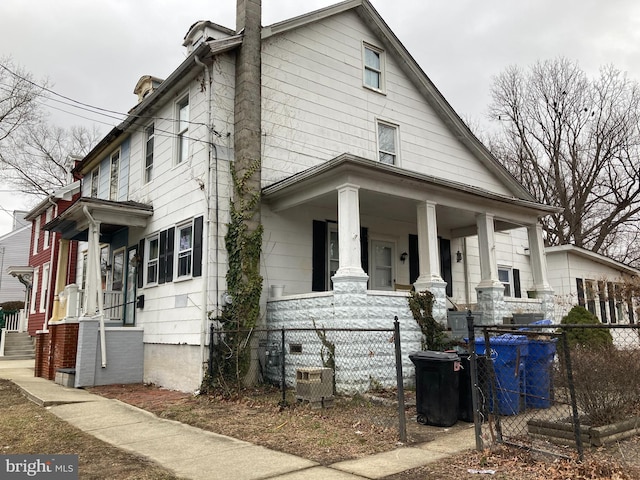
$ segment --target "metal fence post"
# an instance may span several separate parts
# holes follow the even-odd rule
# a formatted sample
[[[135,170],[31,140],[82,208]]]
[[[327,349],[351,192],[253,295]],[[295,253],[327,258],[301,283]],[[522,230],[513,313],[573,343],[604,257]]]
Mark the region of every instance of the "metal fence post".
[[[400,336],[400,328],[398,318],[396,315],[394,318],[394,334],[395,354],[396,364],[397,386],[398,409],[399,429],[400,442],[406,442],[407,438],[405,409],[402,360]]]
[[[283,408],[287,406],[286,397],[286,388],[285,371],[286,373],[285,365],[285,361],[286,357],[285,352],[285,329],[286,328],[282,327],[281,332],[281,375],[282,377],[281,382],[282,398],[280,406]]]
[[[476,450],[481,451],[483,450],[483,446],[481,426],[481,419],[479,411],[478,388],[478,372],[475,348],[475,339],[474,318],[472,315],[471,310],[468,310],[466,319],[468,331],[469,345],[470,375],[472,383],[472,404],[476,445]]]
[[[566,330],[562,330],[562,337],[564,356],[565,365],[568,384],[571,401],[573,424],[576,446],[578,452],[579,460],[583,461],[583,448],[581,438],[579,415],[578,413],[574,382],[571,363],[571,358]]]
[[[215,331],[214,323],[210,324],[209,347],[209,357],[208,361],[209,381],[212,382],[214,374],[213,372],[214,350],[214,337]]]

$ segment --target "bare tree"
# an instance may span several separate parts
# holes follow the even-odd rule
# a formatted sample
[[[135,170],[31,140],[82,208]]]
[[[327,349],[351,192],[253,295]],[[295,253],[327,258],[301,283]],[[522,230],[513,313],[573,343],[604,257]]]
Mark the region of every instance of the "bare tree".
[[[33,124],[41,119],[41,111],[38,101],[44,97],[46,92],[46,85],[38,85],[33,82],[30,74],[14,64],[9,57],[0,58],[0,146],[17,130],[23,126]]]
[[[0,154],[0,160],[4,167],[0,172],[0,180],[11,184],[19,191],[25,194],[37,196],[47,195],[72,181],[70,173],[74,165],[74,158],[85,156],[101,137],[99,130],[95,127],[91,130],[84,127],[72,127],[68,129],[53,127],[43,122],[37,124],[25,126],[10,138],[6,151]]]
[[[37,83],[32,80],[32,76],[22,68],[14,64],[10,58],[0,58],[0,181],[10,185],[21,193],[38,196],[47,195],[69,182],[73,156],[84,156],[101,136],[97,128],[73,127],[66,129],[49,126],[46,122],[41,102],[47,98],[48,83],[44,81]]]
[[[489,139],[489,147],[519,181],[529,188],[539,201],[561,207],[562,211],[543,220],[548,245],[571,243],[627,263],[640,261],[640,251],[632,245],[640,234],[639,222],[640,214],[640,87],[612,66],[601,68],[598,78],[589,79],[576,63],[563,58],[535,63],[525,71],[513,65],[493,79],[490,117],[500,122],[500,131]]]

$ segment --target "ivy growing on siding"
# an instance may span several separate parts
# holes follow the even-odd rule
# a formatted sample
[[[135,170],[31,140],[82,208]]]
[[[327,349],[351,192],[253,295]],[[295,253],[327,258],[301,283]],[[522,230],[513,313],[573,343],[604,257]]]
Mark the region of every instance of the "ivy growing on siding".
[[[423,335],[422,342],[422,350],[429,350],[440,351],[447,347],[445,331],[445,327],[434,319],[432,314],[434,299],[434,295],[428,291],[419,292],[411,291],[408,301],[410,310],[414,318],[418,324]]]
[[[260,273],[260,258],[262,246],[263,227],[259,220],[260,190],[252,188],[252,177],[260,167],[260,161],[256,159],[244,173],[240,174],[232,170],[234,198],[230,203],[230,220],[225,238],[225,244],[228,256],[227,290],[232,299],[232,303],[224,307],[221,316],[217,319],[221,328],[219,336],[222,340],[216,348],[214,371],[207,374],[201,390],[208,391],[212,388],[221,388],[223,394],[231,394],[233,390],[241,387],[250,366],[251,331],[257,324],[260,312],[260,301],[263,279]]]

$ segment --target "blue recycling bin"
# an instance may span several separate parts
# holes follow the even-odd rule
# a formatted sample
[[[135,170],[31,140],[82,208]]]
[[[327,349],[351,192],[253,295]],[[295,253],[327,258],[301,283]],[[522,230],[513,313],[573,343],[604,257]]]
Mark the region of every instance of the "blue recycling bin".
[[[526,365],[525,398],[525,404],[527,408],[550,408],[553,402],[553,363],[556,351],[557,338],[542,338],[528,337],[528,353]],[[528,326],[542,326],[551,325],[553,321],[546,319],[531,322]],[[518,329],[522,331],[534,331],[537,329],[525,327]]]
[[[526,363],[526,386],[525,403],[527,408],[550,408],[552,404],[552,393],[553,363],[556,352],[556,348],[557,338],[548,340],[529,339],[527,362]]]
[[[503,415],[518,415],[525,404],[521,400],[521,396],[526,395],[526,367],[529,343],[526,336],[520,335],[506,334],[490,338],[489,342],[490,354],[495,374],[495,393],[497,408],[494,404],[492,392],[489,392],[491,410]],[[486,347],[484,338],[476,338],[476,354],[485,355]]]

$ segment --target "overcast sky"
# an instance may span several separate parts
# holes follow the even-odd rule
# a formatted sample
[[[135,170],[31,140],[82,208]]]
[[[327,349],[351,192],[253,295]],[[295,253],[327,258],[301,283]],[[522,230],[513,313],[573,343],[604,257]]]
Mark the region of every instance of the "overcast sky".
[[[436,0],[371,0],[373,5],[461,117],[478,124],[485,122],[484,112],[488,104],[491,78],[513,63],[525,67],[536,61],[563,56],[576,61],[590,74],[595,74],[600,66],[611,63],[640,82],[640,2],[633,0]],[[0,0],[0,57],[11,56],[13,61],[32,73],[35,80],[48,79],[57,93],[97,107],[124,112],[136,103],[133,89],[140,76],[149,74],[165,79],[186,56],[182,41],[190,25],[199,20],[208,20],[235,29],[235,0],[28,0]],[[263,0],[263,26],[336,3],[330,0]],[[73,125],[100,126],[104,133],[119,122],[49,100],[50,123],[67,127]],[[33,206],[0,186],[0,236],[10,230],[11,218],[8,212]]]

